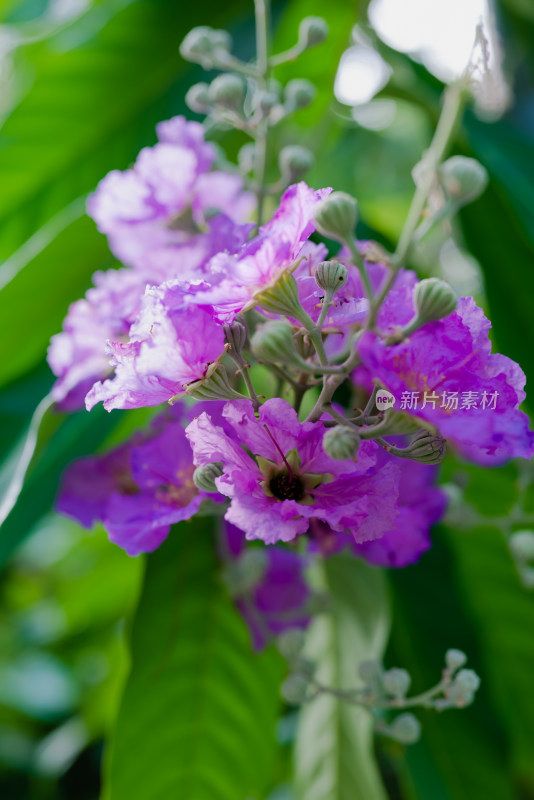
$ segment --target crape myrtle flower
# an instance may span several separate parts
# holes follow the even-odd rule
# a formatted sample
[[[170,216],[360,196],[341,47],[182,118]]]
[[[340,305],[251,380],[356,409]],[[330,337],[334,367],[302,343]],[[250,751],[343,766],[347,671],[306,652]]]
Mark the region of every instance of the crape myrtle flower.
[[[218,497],[198,490],[192,480],[194,469],[191,448],[185,436],[183,421],[183,408],[178,404],[156,418],[148,432],[137,434],[132,440],[105,454],[80,459],[72,463],[64,474],[56,505],[58,511],[77,520],[83,527],[90,528],[99,520],[108,532],[110,540],[120,546],[131,556],[155,550],[168,535],[171,525],[190,518],[198,511],[203,499]]]
[[[289,540],[307,531],[312,518],[325,520],[337,532],[349,531],[359,543],[378,538],[391,528],[397,513],[399,467],[392,462],[378,466],[376,455],[378,445],[372,442],[362,442],[357,461],[336,461],[325,453],[322,444],[324,429],[322,421],[314,423],[300,423],[296,413],[286,401],[274,397],[259,408],[259,419],[254,416],[252,404],[249,400],[238,400],[227,403],[223,408],[224,428],[214,422],[209,413],[203,412],[185,430],[193,449],[195,463],[200,466],[215,462],[222,463],[222,475],[214,480],[219,492],[232,500],[224,518],[246,532],[247,539],[261,539],[268,544]]]
[[[94,286],[89,289],[84,298],[72,304],[63,325],[63,331],[52,338],[47,360],[58,379],[53,388],[54,399],[63,410],[72,410],[83,406],[85,396],[95,382],[107,377],[113,371],[107,342],[126,342],[131,328],[142,308],[145,289],[180,275],[182,279],[193,277],[197,278],[206,262],[217,252],[238,249],[247,239],[252,225],[236,225],[226,216],[221,214],[209,220],[207,232],[191,237],[177,249],[167,248],[164,254],[145,253],[144,268],[124,268],[98,272],[93,277]]]
[[[86,396],[86,406],[89,411],[96,403],[103,401],[105,409],[147,407],[170,401],[184,393],[188,385],[204,378],[224,353],[224,331],[222,326],[216,321],[210,308],[188,305],[184,289],[180,285],[172,286],[163,285],[147,289],[142,310],[130,330],[130,337],[127,343],[119,341],[108,343],[116,376],[111,379],[96,383]]]
[[[207,265],[202,287],[191,296],[191,302],[213,305],[221,321],[230,322],[240,311],[254,306],[254,295],[262,289],[271,285],[284,270],[291,269],[301,257],[318,263],[327,255],[324,247],[307,241],[314,231],[313,212],[317,205],[331,190],[327,188],[316,191],[307,186],[303,181],[289,187],[283,195],[278,209],[270,221],[260,228],[259,232],[236,253],[222,252],[214,257]]]
[[[252,552],[256,555],[261,556],[259,573],[247,589],[247,602],[240,596],[238,579],[230,586],[237,606],[249,628],[255,650],[263,649],[269,643],[268,639],[278,635],[288,629],[305,628],[309,622],[310,616],[307,606],[311,596],[310,589],[304,577],[306,558],[292,549],[279,545],[273,545],[260,550],[247,548],[244,532],[232,524],[224,522],[220,534],[222,540],[220,549],[223,557],[237,564],[243,559],[243,569],[246,578],[250,572],[250,564],[246,560],[246,555]]]
[[[236,222],[244,222],[249,218],[254,206],[252,193],[243,191],[243,179],[238,175],[212,170],[215,154],[215,146],[204,141],[204,128],[200,123],[186,121],[184,117],[176,117],[157,126],[159,143],[141,150],[133,167],[124,171],[112,170],[101,182],[88,201],[88,213],[96,222],[100,231],[108,236],[111,251],[125,264],[143,267],[144,256],[149,252],[152,265],[168,258],[168,251],[188,241],[191,235],[204,229],[209,218],[222,209]]]
[[[528,430],[528,417],[518,409],[524,398],[525,377],[520,367],[506,356],[492,353],[488,332],[491,324],[470,296],[458,299],[457,310],[438,321],[429,322],[397,343],[387,343],[384,337],[370,331],[365,332],[358,342],[358,351],[370,377],[378,379],[399,401],[403,392],[416,393],[417,405],[407,411],[436,426],[442,435],[451,441],[463,456],[482,465],[496,465],[516,456],[530,459],[534,450],[534,434]],[[394,286],[383,306],[378,320],[382,333],[393,335],[413,317],[413,303]],[[497,392],[498,400],[495,408],[489,409],[487,403],[477,402],[454,408],[443,403],[443,396],[456,392],[460,397],[469,392],[474,398],[490,397]],[[424,403],[424,394],[435,397],[434,402]],[[401,271],[398,281],[405,281],[405,271]]]
[[[324,557],[348,548],[356,555],[376,566],[400,568],[416,562],[431,547],[430,529],[444,514],[447,503],[447,495],[435,485],[438,471],[437,467],[406,460],[402,465],[399,481],[398,514],[389,530],[381,537],[372,541],[357,543],[354,538],[346,534],[333,532],[327,524],[315,521],[310,528],[310,537],[313,543],[313,550],[319,550]],[[377,462],[384,465],[394,458],[382,449],[377,452]],[[404,444],[402,437],[392,437],[391,441],[401,446]]]

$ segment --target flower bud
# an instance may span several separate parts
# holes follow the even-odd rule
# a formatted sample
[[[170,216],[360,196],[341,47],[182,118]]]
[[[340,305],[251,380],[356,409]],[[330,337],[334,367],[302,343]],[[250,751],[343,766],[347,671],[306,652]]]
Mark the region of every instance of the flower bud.
[[[215,479],[219,477],[223,474],[222,462],[214,462],[206,465],[197,467],[193,474],[193,481],[195,485],[199,490],[210,493],[217,493],[218,490],[215,484]]]
[[[316,88],[311,82],[305,79],[294,79],[289,81],[285,89],[285,106],[292,110],[297,109],[302,109],[310,105],[314,99],[316,94]]]
[[[420,324],[438,320],[449,315],[456,309],[457,301],[455,294],[449,284],[437,278],[428,278],[417,283],[414,292],[414,303]]]
[[[247,327],[241,320],[235,319],[233,323],[223,325],[226,341],[230,346],[229,353],[230,357],[236,356],[240,356],[246,344],[247,338]]]
[[[464,666],[467,661],[467,657],[465,653],[457,649],[452,648],[446,651],[445,658],[446,666],[449,671],[453,672],[459,669]]]
[[[326,292],[334,292],[342,287],[346,284],[348,277],[348,269],[342,264],[335,261],[325,261],[318,264],[314,275],[317,285]]]
[[[390,737],[403,744],[413,744],[419,740],[421,733],[421,725],[415,716],[410,713],[403,713],[396,717],[391,724],[387,728],[386,732]]]
[[[343,192],[333,192],[319,203],[315,210],[314,216],[317,229],[324,235],[341,242],[353,239],[358,216],[358,210],[357,201],[349,195]]]
[[[260,108],[263,115],[267,116],[270,112],[279,102],[278,97],[276,93],[271,91],[260,91],[255,99],[256,105]]]
[[[284,681],[281,687],[281,693],[283,698],[292,705],[300,705],[307,699],[308,691],[308,680],[304,675],[298,674],[292,674]]]
[[[211,69],[230,52],[232,41],[230,34],[226,31],[222,30],[216,30],[207,26],[199,26],[191,30],[184,39],[180,47],[180,53],[184,59],[200,64],[206,69]]]
[[[224,108],[238,113],[242,112],[246,91],[246,85],[243,79],[239,76],[233,73],[218,75],[212,82],[209,87],[209,99],[214,103]]]
[[[467,669],[461,669],[458,673],[452,685],[447,689],[446,698],[451,704],[457,707],[462,708],[472,703],[476,692],[480,685],[480,678],[473,670]]]
[[[404,698],[408,691],[411,683],[411,678],[409,674],[406,670],[399,668],[392,668],[384,673],[382,677],[383,686],[387,694],[391,695],[399,699]]]
[[[473,669],[461,669],[458,673],[455,679],[455,684],[463,691],[472,692],[476,692],[480,686],[480,678]]]
[[[212,107],[212,103],[209,97],[209,85],[204,82],[203,82],[192,85],[186,94],[185,99],[186,103],[191,110],[196,113],[203,114],[208,113]]]
[[[299,298],[297,282],[292,274],[288,271],[284,271],[271,285],[264,288],[257,292],[254,296],[255,304],[259,305],[268,312],[298,319],[302,316],[302,309]]]
[[[299,628],[292,628],[281,633],[277,638],[277,647],[282,656],[289,661],[294,661],[299,658],[303,649],[305,640],[305,634],[303,630]]]
[[[293,182],[298,180],[313,166],[314,160],[313,154],[308,149],[298,145],[288,146],[282,149],[279,156],[279,163],[281,174],[287,182]]]
[[[518,561],[527,562],[534,560],[534,532],[529,530],[523,530],[514,532],[510,538],[509,545],[513,555]]]
[[[323,437],[323,449],[330,457],[336,460],[340,460],[355,459],[357,453],[359,442],[359,437],[357,432],[346,426],[340,425],[329,429],[325,433]]]
[[[303,19],[300,24],[298,40],[300,45],[307,48],[320,44],[327,38],[329,30],[326,21],[320,17],[309,16]]]
[[[293,330],[289,323],[283,320],[269,320],[269,321],[257,327],[251,339],[251,346],[257,358],[261,361],[272,362],[293,363],[299,359],[295,344]]]
[[[474,159],[461,156],[452,156],[440,168],[442,184],[446,192],[455,202],[459,207],[475,200],[484,190],[488,182],[488,173],[481,163]]]
[[[426,464],[438,464],[443,460],[446,450],[445,439],[438,434],[435,434],[426,429],[422,429],[416,433],[407,447],[402,448],[390,445],[387,449],[391,454],[401,458],[406,458]]]

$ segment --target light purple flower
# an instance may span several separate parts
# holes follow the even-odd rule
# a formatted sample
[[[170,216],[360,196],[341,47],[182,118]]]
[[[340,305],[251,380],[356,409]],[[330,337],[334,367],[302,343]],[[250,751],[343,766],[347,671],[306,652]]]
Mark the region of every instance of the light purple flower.
[[[289,629],[306,627],[310,619],[310,615],[307,606],[311,593],[304,577],[306,559],[295,550],[279,545],[273,545],[262,549],[266,563],[264,573],[250,592],[249,603],[236,597],[236,605],[247,623],[256,650],[264,648],[268,643],[268,636],[275,636]],[[226,522],[220,534],[225,546],[221,550],[226,556],[237,560],[245,553],[246,541],[242,530]]]
[[[167,536],[171,525],[190,518],[197,512],[203,499],[214,496],[197,491],[192,479],[194,468],[191,449],[186,437],[181,419],[182,409],[176,406],[158,417],[147,434],[138,434],[129,442],[104,455],[84,458],[74,462],[65,472],[56,505],[58,511],[72,517],[88,529],[97,521],[101,521],[108,533],[110,540],[126,550],[130,556],[156,549]]]
[[[186,304],[183,290],[178,286],[163,286],[147,289],[142,310],[130,330],[130,338],[128,343],[116,341],[109,344],[115,376],[111,379],[96,383],[86,396],[86,405],[89,411],[97,402],[102,402],[107,410],[118,408],[136,408],[161,404],[185,392],[187,385],[204,377],[209,367],[221,357],[224,351],[224,332],[222,326],[216,322],[210,309]]]
[[[203,141],[203,127],[197,123],[177,117],[158,125],[159,144],[142,149],[133,167],[125,171],[114,170],[103,179],[88,201],[88,213],[97,223],[99,230],[108,236],[110,246],[115,255],[126,264],[144,267],[144,256],[149,252],[152,263],[158,264],[166,256],[169,248],[175,249],[188,242],[192,235],[204,230],[209,218],[221,210],[234,221],[243,222],[249,217],[254,205],[253,196],[244,190],[241,176],[219,171],[210,171],[215,157],[214,146]]]
[[[358,350],[371,378],[377,378],[397,398],[396,408],[405,410],[435,425],[445,438],[450,439],[464,457],[484,465],[495,465],[514,457],[530,458],[534,450],[534,434],[528,430],[528,417],[518,409],[524,398],[525,375],[517,364],[503,355],[491,353],[491,343],[488,336],[490,323],[471,297],[459,299],[457,310],[440,321],[428,323],[400,343],[388,345],[374,332],[366,332],[358,343]],[[406,302],[395,305],[391,297],[389,318],[392,330],[410,319]],[[453,393],[457,393],[458,407],[445,405]],[[424,392],[429,396],[436,395],[438,400],[425,402]],[[407,407],[413,392],[414,407]]]
[[[196,464],[203,465],[213,462],[223,462],[223,475],[216,480],[217,489],[232,500],[225,518],[245,532],[248,539],[261,539],[269,544],[279,541],[290,541],[297,535],[306,532],[312,518],[326,520],[334,531],[350,531],[357,541],[368,541],[382,536],[392,525],[397,513],[398,465],[390,463],[377,469],[376,444],[365,442],[360,447],[357,463],[336,461],[327,456],[322,447],[323,423],[300,423],[295,411],[283,399],[270,399],[259,410],[259,420],[255,418],[251,403],[247,400],[232,401],[224,406],[223,417],[232,431],[231,436],[204,412],[188,426],[186,433],[192,444]]]
[[[205,283],[192,300],[197,303],[213,305],[221,320],[228,321],[253,302],[255,293],[269,285],[284,271],[300,258],[312,259],[317,264],[326,254],[324,247],[308,242],[309,236],[314,232],[313,212],[320,200],[329,193],[330,189],[314,190],[301,182],[288,188],[282,197],[280,205],[273,218],[260,229],[258,235],[245,244],[239,252],[233,254],[228,252],[218,254],[206,266]]]

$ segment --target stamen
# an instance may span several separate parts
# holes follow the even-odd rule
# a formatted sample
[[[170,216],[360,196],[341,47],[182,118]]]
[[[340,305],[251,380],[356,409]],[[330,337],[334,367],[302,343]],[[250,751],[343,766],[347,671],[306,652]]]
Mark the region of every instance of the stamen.
[[[284,454],[282,450],[276,441],[275,437],[270,430],[267,424],[263,425],[272,441],[279,453],[285,465],[288,470],[289,480],[291,483],[293,480],[293,473],[291,467]]]

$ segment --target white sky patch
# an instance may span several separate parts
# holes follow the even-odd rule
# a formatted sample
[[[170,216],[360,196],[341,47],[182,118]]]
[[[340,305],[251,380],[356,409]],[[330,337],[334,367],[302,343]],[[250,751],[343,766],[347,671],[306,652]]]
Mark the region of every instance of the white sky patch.
[[[399,51],[409,53],[421,60],[424,65],[440,79],[447,82],[461,76],[469,61],[475,39],[476,27],[481,21],[487,36],[492,27],[487,0],[372,0],[368,12],[370,23],[384,42]]]

